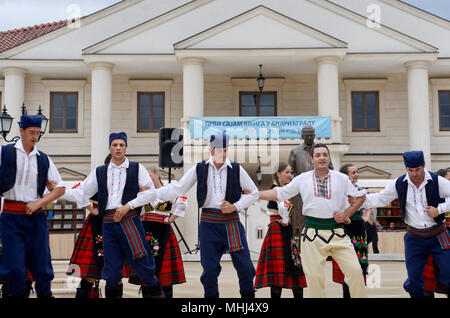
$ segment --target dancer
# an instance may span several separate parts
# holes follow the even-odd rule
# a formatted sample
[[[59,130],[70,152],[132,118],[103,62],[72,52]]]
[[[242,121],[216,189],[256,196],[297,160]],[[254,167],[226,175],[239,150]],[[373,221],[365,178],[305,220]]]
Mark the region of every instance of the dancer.
[[[83,184],[83,199],[87,200],[97,193],[99,215],[103,220],[102,233],[104,265],[102,271],[102,277],[106,280],[105,293],[106,298],[119,298],[123,296],[123,287],[120,283],[122,278],[122,270],[126,259],[139,276],[143,283],[142,292],[144,298],[162,297],[162,291],[155,273],[154,259],[147,244],[143,226],[136,209],[155,199],[156,193],[152,182],[145,168],[140,164],[128,160],[125,155],[127,147],[127,135],[122,131],[121,133],[111,133],[109,137],[109,149],[112,157],[109,165],[102,165],[88,175]],[[146,191],[139,192],[139,187],[149,187]]]
[[[2,235],[2,258],[0,266],[0,280],[6,281],[10,295],[15,298],[25,298],[27,293],[26,283],[28,279],[27,274],[28,268],[35,282],[35,289],[38,298],[52,298],[51,283],[54,277],[50,254],[47,218],[42,209],[65,193],[65,189],[60,175],[51,159],[44,153],[38,150],[36,146],[40,136],[42,117],[37,115],[22,115],[20,121],[20,132],[21,138],[14,144],[2,146],[0,154],[1,158],[0,173],[0,195],[5,199],[2,213],[0,219],[0,231]],[[48,179],[56,180],[58,184],[56,188],[44,196],[46,185]]]
[[[186,196],[181,196],[176,199],[174,203],[157,199],[143,207],[143,224],[146,234],[146,238],[149,243],[155,259],[156,269],[156,274],[160,282],[166,298],[173,298],[173,285],[185,283],[186,281],[183,264],[179,247],[178,242],[171,225],[178,217],[184,217],[188,205]],[[159,167],[151,167],[147,169],[156,189],[160,189],[164,186],[160,176]],[[135,284],[140,284],[139,278],[133,273],[127,273],[130,277],[129,282]]]
[[[385,206],[395,199],[398,199],[403,221],[407,224],[407,232],[404,237],[405,247],[405,258],[408,277],[403,286],[412,298],[425,297],[423,274],[425,265],[430,254],[440,269],[439,281],[448,289],[450,284],[450,233],[444,222],[445,212],[450,210],[445,202],[450,196],[450,182],[442,177],[428,171],[425,167],[423,151],[410,151],[403,154],[404,163],[407,173],[388,184],[381,192],[367,195],[366,207],[381,207]]]
[[[325,297],[324,266],[328,256],[333,257],[339,265],[345,275],[345,281],[349,288],[352,297],[367,297],[362,271],[352,244],[342,227],[342,223],[350,223],[350,218],[363,204],[365,197],[365,190],[358,191],[347,176],[339,172],[329,169],[330,160],[328,147],[323,144],[317,144],[312,147],[311,159],[314,166],[314,170],[306,172],[294,178],[289,184],[259,193],[259,198],[265,200],[275,200],[279,201],[286,200],[300,193],[303,200],[303,213],[306,217],[306,223],[302,235],[302,246],[301,255],[303,268],[306,278],[310,297]],[[356,201],[348,208],[348,196],[357,197]]]
[[[186,194],[197,182],[197,197],[198,207],[202,209],[200,220],[199,231],[200,254],[203,271],[201,279],[204,289],[204,297],[209,298],[219,298],[218,279],[221,269],[220,260],[226,249],[230,254],[231,258],[238,275],[241,298],[254,298],[255,293],[253,280],[255,275],[255,270],[250,255],[244,229],[239,218],[238,211],[246,208],[257,199],[258,193],[257,188],[245,170],[238,163],[230,161],[227,157],[227,150],[229,138],[225,132],[210,136],[210,159],[202,161],[187,171],[179,182],[168,184],[167,194],[162,196],[158,195],[163,201],[174,201],[177,197]],[[242,189],[250,190],[250,194],[242,194]]]
[[[359,261],[365,281],[366,281],[367,272],[369,263],[368,262],[368,256],[367,237],[364,222],[362,219],[364,207],[356,212],[350,217],[351,223],[343,225],[344,231],[350,238],[353,245]],[[348,286],[345,282],[345,276],[336,261],[333,258],[332,262],[333,274],[333,281],[342,284],[343,290],[343,298],[351,298]],[[352,183],[358,190],[362,190],[357,183],[359,175],[357,167],[352,164],[345,164],[340,168],[340,172],[347,175],[350,179]]]
[[[267,213],[270,217],[270,223],[261,250],[256,272],[255,286],[257,289],[265,287],[270,287],[272,298],[281,298],[282,288],[291,289],[295,299],[303,298],[303,290],[306,286],[306,280],[302,269],[300,253],[294,238],[292,228],[289,224],[289,217],[293,207],[289,201],[269,201],[267,207]],[[289,183],[292,179],[291,168],[286,162],[280,162],[278,169],[273,175],[274,183],[271,188],[283,186]]]

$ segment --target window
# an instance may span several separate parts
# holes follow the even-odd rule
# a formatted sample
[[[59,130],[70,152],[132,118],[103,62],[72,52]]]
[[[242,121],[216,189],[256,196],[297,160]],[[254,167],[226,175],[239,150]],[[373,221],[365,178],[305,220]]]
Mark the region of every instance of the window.
[[[438,92],[439,98],[439,130],[442,131],[450,131],[450,91],[440,91]]]
[[[255,230],[257,231],[256,235],[257,239],[263,239],[264,237],[264,229],[261,227],[259,227]]]
[[[240,92],[239,94],[240,116],[247,117],[272,116],[277,116],[277,92],[266,92],[262,93],[256,92]]]
[[[164,127],[164,115],[165,93],[163,92],[152,93],[144,92],[138,92],[137,105],[138,109],[137,116],[137,132],[145,132],[156,131],[163,127]]]
[[[77,133],[78,131],[77,122],[78,124],[78,92],[50,92],[50,133]]]
[[[373,92],[352,92],[351,96],[352,120],[352,131],[356,132],[373,131],[380,131],[379,98],[379,94],[377,90]]]

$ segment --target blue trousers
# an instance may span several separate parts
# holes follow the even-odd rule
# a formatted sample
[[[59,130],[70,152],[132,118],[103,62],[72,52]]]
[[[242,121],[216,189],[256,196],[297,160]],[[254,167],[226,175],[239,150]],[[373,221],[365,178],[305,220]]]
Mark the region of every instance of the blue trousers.
[[[126,237],[119,222],[108,223],[104,223],[102,228],[103,234],[104,265],[102,271],[102,275],[106,282],[105,288],[112,290],[118,289],[123,276],[122,272],[125,260],[128,260],[131,266],[136,272],[145,286],[150,287],[156,286],[159,282],[155,274],[155,262],[149,246],[145,238],[143,225],[138,216],[132,218],[132,220],[138,230],[140,238],[144,244],[148,255],[137,259],[133,259],[132,252]]]
[[[218,286],[218,277],[221,271],[220,260],[223,255],[229,247],[228,243],[226,225],[211,223],[201,221],[199,228],[199,236],[201,263],[203,270],[200,281],[203,284],[205,297],[218,297],[219,293]],[[239,285],[241,294],[250,293],[254,291],[254,279],[256,272],[250,257],[248,246],[245,235],[245,230],[239,221],[239,233],[243,249],[239,251],[230,253],[233,265],[237,272],[239,280]]]
[[[405,258],[408,277],[403,286],[405,290],[409,293],[412,298],[425,297],[423,276],[422,276],[427,259],[430,254],[432,255],[434,260],[440,269],[439,281],[449,288],[450,286],[450,249],[442,249],[437,237],[436,236],[429,238],[419,238],[408,233],[406,233],[404,238],[405,246]]]
[[[54,278],[49,245],[49,236],[47,220],[46,214],[42,212],[29,215],[15,215],[3,213],[0,217],[0,225],[2,236],[2,257],[0,267],[0,279],[7,282],[11,296],[16,297],[23,297],[26,292],[25,284],[28,279],[26,270],[29,269],[35,282],[35,289],[38,297],[45,297],[51,295],[51,282]]]

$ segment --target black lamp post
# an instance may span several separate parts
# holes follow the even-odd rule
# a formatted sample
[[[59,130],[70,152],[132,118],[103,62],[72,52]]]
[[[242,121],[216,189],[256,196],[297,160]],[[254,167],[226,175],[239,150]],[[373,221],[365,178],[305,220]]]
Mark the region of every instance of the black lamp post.
[[[48,120],[46,116],[42,113],[42,108],[40,104],[39,106],[37,115],[41,116],[42,118],[41,130],[40,135],[38,141],[39,141],[41,137],[45,132],[48,124]]]
[[[7,135],[8,135],[11,129],[13,122],[14,118],[10,116],[7,112],[6,104],[5,106],[4,104],[3,110],[0,116],[0,126],[1,132],[3,139],[7,142],[16,142],[20,139],[19,135],[14,137],[10,140],[7,139]],[[42,112],[42,108],[40,104],[39,106],[37,115],[41,116],[42,118],[41,130],[40,135],[38,140],[40,140],[40,138],[45,132],[48,124],[48,120],[44,114]],[[24,104],[23,104],[21,108],[22,112],[22,116],[27,114],[27,110]]]
[[[16,142],[19,138],[20,137],[16,137],[11,140],[8,141],[7,138],[6,139],[8,133],[10,132],[13,121],[13,119],[7,112],[6,105],[4,105],[3,111],[0,117],[0,125],[1,131],[3,138],[6,142]]]
[[[262,180],[262,174],[261,167],[259,164],[258,167],[256,171],[256,178],[259,186],[260,184],[261,186]]]
[[[257,79],[258,87],[261,94],[262,92],[264,87],[265,79],[262,74],[262,64],[259,65],[260,71],[259,75]]]

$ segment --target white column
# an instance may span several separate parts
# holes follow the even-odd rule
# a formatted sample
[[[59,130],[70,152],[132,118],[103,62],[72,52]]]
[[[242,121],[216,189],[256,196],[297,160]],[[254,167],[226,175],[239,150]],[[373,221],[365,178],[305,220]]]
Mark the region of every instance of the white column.
[[[25,69],[13,67],[3,69],[4,81],[4,88],[3,105],[0,106],[6,105],[8,112],[14,119],[10,132],[7,138],[10,139],[16,136],[20,136],[19,127],[18,123],[22,114],[21,112],[21,108],[24,102],[25,92],[25,76],[27,71]],[[31,109],[28,108],[29,114],[34,114]]]
[[[408,75],[408,107],[409,129],[409,146],[410,150],[422,150],[424,153],[425,161],[427,169],[431,170],[431,149],[430,145],[431,141],[430,130],[430,116],[429,93],[429,81],[428,70],[430,63],[426,61],[413,61],[405,64]]]
[[[183,168],[185,172],[197,163],[195,161],[196,156],[195,151],[199,151],[201,147],[192,147],[189,132],[189,117],[202,117],[204,114],[204,65],[206,60],[202,58],[190,57],[182,58],[183,68],[183,117],[182,119],[184,131],[184,164]],[[187,212],[182,225],[182,232],[185,239],[191,249],[195,248],[195,244],[197,243],[198,223],[197,217],[198,213],[196,195],[196,187],[194,187],[185,195],[188,197],[189,211]],[[180,248],[184,249],[184,245],[180,244]]]
[[[92,85],[91,100],[91,171],[103,163],[106,156],[109,152],[109,136],[111,128],[112,75],[113,64],[100,62],[91,64]]]
[[[339,57],[331,56],[326,56],[315,59],[318,67],[317,75],[318,93],[318,116],[331,116],[332,124],[332,140],[335,142],[342,142],[342,131],[341,124],[342,120],[339,114],[339,80],[338,63],[340,59]]]
[[[204,108],[204,69],[205,59],[192,57],[182,58],[183,68],[183,116],[186,120],[193,116],[203,116]]]

